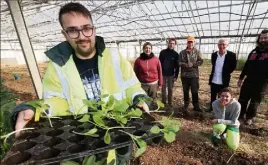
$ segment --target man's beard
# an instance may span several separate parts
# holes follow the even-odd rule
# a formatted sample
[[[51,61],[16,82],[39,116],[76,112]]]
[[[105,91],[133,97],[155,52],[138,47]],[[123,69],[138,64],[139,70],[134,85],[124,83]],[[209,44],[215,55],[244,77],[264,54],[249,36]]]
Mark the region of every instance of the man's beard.
[[[76,52],[80,55],[84,57],[87,57],[91,55],[94,50],[92,46],[90,45],[89,47],[89,48],[85,50],[80,48],[79,45],[80,42],[88,42],[90,44],[90,42],[91,41],[85,40],[80,40],[76,42],[77,46],[76,48]]]
[[[260,49],[263,50],[268,48],[268,42],[260,42],[259,45]]]

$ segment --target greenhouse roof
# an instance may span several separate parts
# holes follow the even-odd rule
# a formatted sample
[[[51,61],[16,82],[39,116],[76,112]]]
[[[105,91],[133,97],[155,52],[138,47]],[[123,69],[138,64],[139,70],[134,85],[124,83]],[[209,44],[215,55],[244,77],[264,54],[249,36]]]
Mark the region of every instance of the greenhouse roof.
[[[171,37],[181,39],[187,36],[192,35],[198,38],[206,38],[237,37],[255,37],[263,29],[268,27],[268,2],[259,0],[229,1],[185,1],[127,1],[94,1],[76,1],[86,6],[92,12],[93,22],[97,29],[97,34],[103,36],[106,42],[128,42],[158,40],[164,40]],[[61,27],[58,21],[58,14],[60,7],[71,1],[42,0],[34,1],[21,0],[21,5],[25,20],[32,43],[37,44],[53,45],[65,39],[61,33]],[[10,11],[6,2],[1,0],[1,42],[18,42],[15,29],[12,22]],[[254,42],[254,38],[244,42]]]

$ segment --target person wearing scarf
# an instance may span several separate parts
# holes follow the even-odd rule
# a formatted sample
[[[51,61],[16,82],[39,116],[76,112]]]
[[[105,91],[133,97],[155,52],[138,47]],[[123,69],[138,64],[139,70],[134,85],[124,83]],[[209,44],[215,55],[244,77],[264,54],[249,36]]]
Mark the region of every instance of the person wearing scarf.
[[[152,45],[150,42],[146,42],[143,46],[143,53],[140,54],[140,57],[137,58],[134,64],[134,73],[135,71],[137,77],[141,83],[143,88],[148,95],[150,97],[154,99],[155,100],[157,95],[157,91],[162,88],[162,71],[161,64],[159,60],[152,52]]]

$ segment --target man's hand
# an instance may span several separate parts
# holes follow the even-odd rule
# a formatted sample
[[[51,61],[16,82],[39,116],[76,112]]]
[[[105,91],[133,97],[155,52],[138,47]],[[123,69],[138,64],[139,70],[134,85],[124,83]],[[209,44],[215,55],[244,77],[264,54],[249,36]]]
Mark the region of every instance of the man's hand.
[[[144,102],[142,103],[137,104],[137,108],[138,107],[142,109],[147,113],[150,114],[148,105]]]
[[[24,110],[18,113],[17,119],[15,127],[15,130],[19,130],[23,128],[24,128],[24,127],[34,116],[34,111],[29,109],[25,110]],[[14,135],[18,136],[20,132],[18,132]]]
[[[242,84],[243,80],[239,79],[237,83],[237,86],[240,88]]]
[[[213,123],[211,124],[217,124],[218,122],[218,120],[217,119],[213,119],[211,122]]]

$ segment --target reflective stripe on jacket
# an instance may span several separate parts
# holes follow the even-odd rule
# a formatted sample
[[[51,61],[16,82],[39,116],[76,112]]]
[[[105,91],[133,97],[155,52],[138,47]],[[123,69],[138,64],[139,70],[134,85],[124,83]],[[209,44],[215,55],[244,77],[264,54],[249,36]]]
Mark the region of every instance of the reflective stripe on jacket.
[[[55,116],[63,116],[70,115],[71,113],[80,114],[85,113],[89,110],[83,103],[83,99],[87,99],[85,91],[80,76],[73,60],[73,53],[69,53],[73,50],[67,42],[63,42],[45,53],[50,59],[47,70],[43,78],[43,97],[48,105],[50,105],[50,115]],[[131,104],[136,95],[145,94],[134,72],[130,63],[120,54],[118,50],[113,48],[109,49],[100,46],[105,43],[102,38],[98,37],[96,39],[96,46],[98,58],[98,66],[101,84],[101,94],[113,94],[117,99],[121,100],[126,98],[129,104]],[[69,58],[65,59],[69,54]]]

